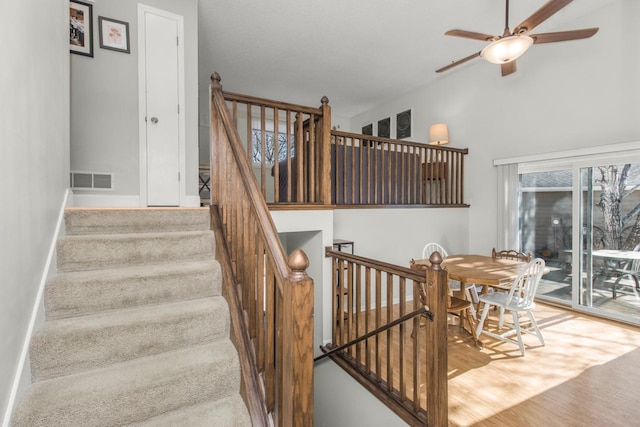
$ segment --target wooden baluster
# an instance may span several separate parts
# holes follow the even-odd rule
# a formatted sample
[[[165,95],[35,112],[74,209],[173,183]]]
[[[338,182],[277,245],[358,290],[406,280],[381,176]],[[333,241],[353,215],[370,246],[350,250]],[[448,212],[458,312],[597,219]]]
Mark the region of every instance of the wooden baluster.
[[[386,332],[386,345],[387,349],[386,353],[387,373],[386,371],[387,390],[392,393],[393,390],[394,374],[393,370],[395,363],[393,343],[393,329],[388,329]],[[386,293],[387,316],[385,320],[387,324],[394,319],[393,310],[394,295],[393,290],[394,289],[393,282],[393,275],[387,272],[386,275],[387,280],[386,285],[387,295]]]
[[[291,119],[291,111],[287,109],[286,114],[286,153],[287,187],[287,197],[286,199],[289,203],[293,201],[292,186],[292,182],[294,178],[292,173],[291,150],[291,136],[292,132]]]

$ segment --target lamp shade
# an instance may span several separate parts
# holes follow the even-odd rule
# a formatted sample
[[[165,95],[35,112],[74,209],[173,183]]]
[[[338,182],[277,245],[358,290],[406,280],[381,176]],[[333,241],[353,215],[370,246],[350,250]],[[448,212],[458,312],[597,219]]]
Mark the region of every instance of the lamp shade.
[[[448,129],[446,124],[435,124],[430,126],[429,131],[429,145],[443,145],[448,143],[449,141],[448,133]]]
[[[533,44],[533,40],[531,37],[524,35],[511,35],[494,41],[482,49],[480,56],[487,61],[496,64],[502,64],[510,62],[518,58]]]

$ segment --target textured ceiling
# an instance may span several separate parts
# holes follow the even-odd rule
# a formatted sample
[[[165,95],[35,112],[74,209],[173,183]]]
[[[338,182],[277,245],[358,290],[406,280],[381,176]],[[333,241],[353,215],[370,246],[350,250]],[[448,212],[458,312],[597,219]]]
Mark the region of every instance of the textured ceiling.
[[[476,59],[442,74],[435,74],[436,69],[481,50],[485,42],[445,36],[445,31],[455,28],[498,35],[504,30],[504,0],[315,0],[199,0],[199,43],[200,81],[204,83],[215,70],[222,76],[222,83],[225,90],[318,107],[323,94],[329,97],[334,114],[349,118],[384,101],[407,93],[436,79],[446,78],[449,73],[464,73],[474,79],[473,67],[493,67],[499,76],[499,66]],[[577,27],[563,25],[609,2],[622,0],[575,0],[536,28],[535,32],[571,30]],[[511,0],[509,27],[513,28],[544,4],[546,0]],[[564,43],[583,43],[589,40],[579,40]],[[545,45],[537,45],[533,49],[544,49]]]

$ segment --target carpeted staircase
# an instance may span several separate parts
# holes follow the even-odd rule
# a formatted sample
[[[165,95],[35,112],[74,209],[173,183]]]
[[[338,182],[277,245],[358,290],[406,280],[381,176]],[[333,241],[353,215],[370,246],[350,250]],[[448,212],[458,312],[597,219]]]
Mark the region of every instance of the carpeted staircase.
[[[65,213],[66,235],[57,243],[58,275],[48,282],[45,289],[46,323],[32,337],[30,352],[32,386],[14,413],[11,425],[16,426],[251,426],[250,418],[240,394],[240,370],[237,352],[229,338],[229,310],[221,292],[220,266],[214,258],[215,245],[213,233],[209,229],[209,209],[68,209]]]

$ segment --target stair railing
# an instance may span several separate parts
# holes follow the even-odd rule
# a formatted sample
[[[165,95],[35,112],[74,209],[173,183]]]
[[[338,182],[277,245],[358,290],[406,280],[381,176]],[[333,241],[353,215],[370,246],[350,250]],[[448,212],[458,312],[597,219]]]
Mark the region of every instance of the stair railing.
[[[258,185],[225,101],[219,75],[215,72],[211,78],[211,198],[214,226],[221,229],[217,250],[218,256],[229,267],[225,275],[231,279],[225,283],[232,318],[234,339],[240,353],[243,378],[243,394],[251,415],[253,425],[313,426],[313,281],[305,274],[309,263],[303,251],[296,249],[287,260],[262,193]]]
[[[224,91],[223,95],[229,106],[233,125],[237,129],[247,156],[260,185],[261,192],[268,203],[287,204],[324,205],[330,204],[330,133],[331,111],[327,97],[322,97],[320,108],[311,107],[234,93]]]
[[[430,259],[431,265],[419,270],[395,265],[327,248],[324,254],[332,259],[333,283],[333,342],[321,348],[339,365],[410,425],[446,426],[448,422],[447,373],[447,272],[441,266],[442,258],[435,252]],[[422,296],[427,305],[421,304],[418,294]]]

